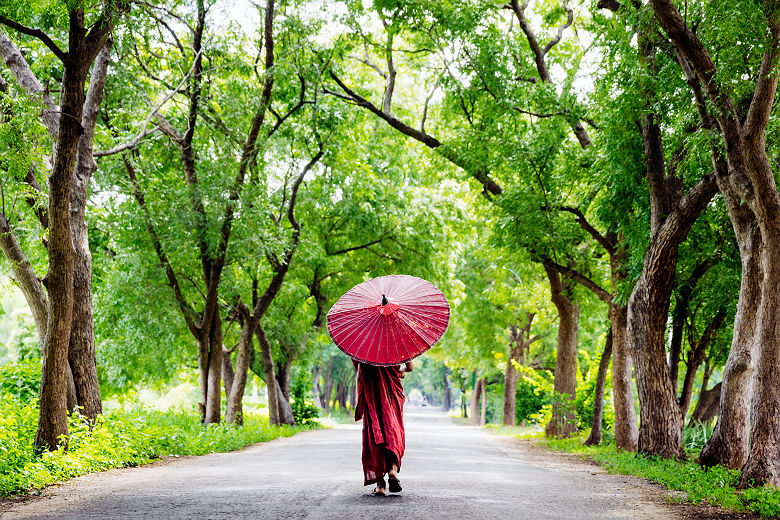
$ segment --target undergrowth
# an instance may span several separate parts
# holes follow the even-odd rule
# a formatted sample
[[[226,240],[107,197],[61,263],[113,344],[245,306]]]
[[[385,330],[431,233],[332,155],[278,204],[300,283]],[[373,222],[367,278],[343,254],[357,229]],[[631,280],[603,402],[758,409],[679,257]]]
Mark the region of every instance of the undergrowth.
[[[0,397],[0,496],[6,497],[35,490],[76,476],[112,468],[137,466],[163,456],[176,455],[200,455],[208,453],[232,451],[248,445],[294,434],[308,427],[270,426],[267,417],[245,411],[243,427],[224,424],[202,425],[195,410],[174,410],[163,412],[139,408],[115,411],[99,418],[91,431],[85,418],[76,412],[69,417],[70,442],[68,448],[35,455],[33,445],[38,419],[37,397],[27,391],[26,366],[15,370],[4,369],[13,375],[1,374]]]
[[[583,455],[599,463],[610,473],[636,475],[662,485],[671,490],[683,492],[689,501],[695,504],[707,502],[713,505],[737,511],[750,511],[764,517],[780,517],[780,490],[766,487],[749,489],[742,491],[736,489],[740,471],[717,467],[705,470],[694,460],[699,451],[691,451],[688,461],[677,461],[652,457],[640,456],[632,452],[618,451],[613,442],[608,441],[599,446],[587,446],[583,444],[586,435],[564,439],[544,439],[540,441],[543,445],[554,450]],[[685,447],[698,447],[701,443],[701,432],[691,432]]]

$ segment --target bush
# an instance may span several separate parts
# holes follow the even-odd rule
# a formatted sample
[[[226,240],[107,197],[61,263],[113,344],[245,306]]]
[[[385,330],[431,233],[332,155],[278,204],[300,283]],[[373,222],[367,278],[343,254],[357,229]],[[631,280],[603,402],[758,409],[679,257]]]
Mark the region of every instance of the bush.
[[[537,414],[545,405],[550,403],[550,397],[546,392],[536,389],[536,387],[524,379],[520,379],[517,384],[516,401],[516,422],[519,424],[524,421],[531,421],[531,416]]]
[[[40,388],[41,371],[42,367],[40,359],[29,359],[0,366],[0,393],[11,396],[22,401],[27,401],[39,398]]]
[[[316,424],[316,419],[320,415],[319,410],[314,403],[306,398],[311,384],[307,373],[301,372],[295,381],[291,390],[292,398],[291,406],[294,419],[296,423],[301,426],[306,426]]]

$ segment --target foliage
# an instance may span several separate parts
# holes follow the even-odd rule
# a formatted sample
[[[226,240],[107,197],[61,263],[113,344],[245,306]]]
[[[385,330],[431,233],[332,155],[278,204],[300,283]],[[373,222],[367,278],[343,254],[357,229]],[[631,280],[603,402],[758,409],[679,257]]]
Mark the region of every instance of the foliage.
[[[708,423],[696,423],[696,424],[685,427],[683,431],[683,445],[687,453],[697,454],[700,453],[705,444],[711,436],[714,429],[714,424]]]
[[[291,389],[292,398],[291,405],[293,416],[296,424],[302,426],[308,426],[316,424],[316,418],[319,417],[319,410],[311,400],[306,398],[310,392],[311,384],[310,379],[305,372],[300,372]]]
[[[532,416],[537,413],[546,405],[550,403],[550,399],[549,394],[542,391],[537,391],[537,388],[524,379],[520,379],[517,384],[516,403],[516,421],[518,424],[524,421],[532,421]]]
[[[29,402],[37,399],[40,392],[41,362],[39,359],[31,359],[8,364],[0,366],[0,395],[5,395],[10,396],[22,402]]]
[[[174,410],[162,412],[137,408],[127,411],[120,410],[99,418],[91,431],[85,418],[76,412],[69,419],[70,442],[69,449],[46,452],[40,457],[34,454],[33,443],[38,417],[37,403],[20,400],[5,394],[0,412],[0,496],[5,497],[39,488],[83,474],[118,467],[129,467],[144,464],[155,458],[174,455],[198,455],[236,450],[247,445],[292,435],[308,427],[270,426],[266,417],[253,413],[244,413],[244,427],[224,424],[203,426],[192,410]]]
[[[586,435],[568,439],[553,439],[541,441],[548,447],[555,450],[581,454],[599,463],[610,473],[629,474],[643,477],[674,490],[684,492],[687,500],[696,504],[704,501],[716,506],[742,511],[750,511],[766,517],[775,517],[780,515],[780,490],[773,488],[755,488],[743,491],[736,490],[740,471],[717,467],[705,470],[692,458],[686,461],[644,457],[617,449],[613,443],[603,443],[599,446],[583,446]]]

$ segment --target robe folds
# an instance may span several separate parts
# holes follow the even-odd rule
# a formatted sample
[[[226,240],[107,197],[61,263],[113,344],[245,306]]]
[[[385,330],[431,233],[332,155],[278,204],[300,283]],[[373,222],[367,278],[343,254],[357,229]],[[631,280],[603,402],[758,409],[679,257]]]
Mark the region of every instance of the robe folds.
[[[357,391],[357,402],[355,414],[355,421],[363,419],[363,427],[362,440],[363,444],[362,459],[364,474],[364,486],[376,483],[395,463],[400,471],[405,445],[405,435],[403,421],[403,406],[405,399],[399,368],[394,366],[380,367],[356,362],[358,368]]]

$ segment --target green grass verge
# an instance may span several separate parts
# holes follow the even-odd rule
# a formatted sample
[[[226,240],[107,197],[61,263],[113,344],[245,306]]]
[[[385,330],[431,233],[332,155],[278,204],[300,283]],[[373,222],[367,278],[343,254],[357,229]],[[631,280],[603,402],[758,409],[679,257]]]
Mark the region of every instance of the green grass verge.
[[[253,444],[291,435],[311,427],[278,427],[270,425],[267,417],[245,412],[244,427],[223,424],[203,426],[194,412],[176,411],[163,412],[139,409],[128,411],[116,411],[100,419],[91,431],[82,417],[75,415],[70,418],[70,444],[68,450],[59,450],[36,457],[32,446],[38,419],[38,406],[22,403],[15,399],[8,399],[0,405],[0,496],[5,497],[28,492],[77,476],[112,468],[136,466],[147,463],[156,458],[171,455],[201,455],[206,453],[231,451]]]
[[[780,489],[763,487],[740,491],[736,489],[740,471],[718,467],[704,470],[693,460],[682,462],[651,457],[643,457],[631,452],[618,451],[614,444],[588,447],[583,444],[586,435],[566,439],[542,439],[535,441],[551,449],[585,456],[602,465],[607,472],[612,473],[640,476],[673,490],[683,492],[689,501],[695,504],[707,502],[713,505],[736,511],[749,511],[764,517],[780,517]]]

